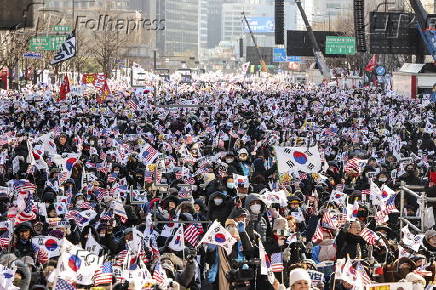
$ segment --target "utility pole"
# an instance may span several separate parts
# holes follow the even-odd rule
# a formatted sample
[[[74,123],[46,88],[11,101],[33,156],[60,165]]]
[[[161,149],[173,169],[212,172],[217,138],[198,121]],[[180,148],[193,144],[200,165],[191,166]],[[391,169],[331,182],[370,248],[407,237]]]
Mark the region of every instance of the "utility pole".
[[[330,80],[331,78],[330,70],[327,65],[323,54],[320,49],[315,37],[312,29],[309,23],[305,12],[303,6],[302,8],[301,0],[295,0],[295,2],[300,12],[304,22],[310,39],[312,43],[313,51],[315,57],[320,71],[323,76],[326,80]]]

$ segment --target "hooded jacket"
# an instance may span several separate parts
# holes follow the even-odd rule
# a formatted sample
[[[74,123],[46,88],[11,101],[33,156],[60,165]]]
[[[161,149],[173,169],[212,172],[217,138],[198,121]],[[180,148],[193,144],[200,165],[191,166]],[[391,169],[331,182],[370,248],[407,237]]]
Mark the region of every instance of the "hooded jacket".
[[[246,197],[244,204],[244,208],[248,210],[250,214],[249,222],[246,227],[246,231],[252,240],[255,236],[254,232],[258,233],[262,240],[265,245],[268,229],[270,228],[267,221],[263,216],[266,211],[266,206],[261,199],[259,194],[252,193]],[[250,208],[251,203],[255,201],[261,201],[261,210],[259,214],[253,214]]]
[[[232,199],[229,198],[222,193],[218,191],[212,194],[211,194],[209,198],[209,202],[208,207],[209,205],[208,218],[212,221],[217,220],[223,225],[224,225],[227,218],[230,214],[232,209]],[[223,201],[220,205],[217,206],[214,201],[215,197],[220,197],[224,200]]]

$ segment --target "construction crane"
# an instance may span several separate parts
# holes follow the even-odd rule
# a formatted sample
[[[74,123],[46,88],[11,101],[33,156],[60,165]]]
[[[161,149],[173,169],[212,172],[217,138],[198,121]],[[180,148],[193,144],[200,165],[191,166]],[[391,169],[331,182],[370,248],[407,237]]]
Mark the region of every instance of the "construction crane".
[[[305,12],[303,6],[302,8],[301,0],[295,0],[295,2],[299,10],[304,22],[313,48],[313,52],[318,65],[318,67],[325,80],[330,80],[331,78],[330,70],[327,65],[323,54],[319,47],[310,24],[309,23]]]
[[[433,32],[430,26],[430,20],[434,21],[434,19],[430,19],[420,0],[409,0],[411,6],[415,12],[416,16],[417,27],[429,53],[431,54],[436,63],[436,45],[435,41],[436,37],[436,33]]]
[[[244,12],[241,13],[245,22],[247,26],[251,37],[255,47],[255,49],[259,59],[261,67],[261,71],[263,72],[267,72],[267,67],[265,62],[261,54],[256,40],[252,31],[249,23],[246,17]]]

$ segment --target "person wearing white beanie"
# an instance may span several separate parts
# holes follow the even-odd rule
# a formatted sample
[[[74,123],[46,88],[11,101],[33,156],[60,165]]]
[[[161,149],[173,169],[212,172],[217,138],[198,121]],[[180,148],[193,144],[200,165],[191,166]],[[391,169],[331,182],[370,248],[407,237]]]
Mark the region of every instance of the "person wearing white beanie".
[[[311,279],[307,271],[301,268],[293,269],[290,273],[289,286],[290,284],[290,290],[306,290],[311,289]]]

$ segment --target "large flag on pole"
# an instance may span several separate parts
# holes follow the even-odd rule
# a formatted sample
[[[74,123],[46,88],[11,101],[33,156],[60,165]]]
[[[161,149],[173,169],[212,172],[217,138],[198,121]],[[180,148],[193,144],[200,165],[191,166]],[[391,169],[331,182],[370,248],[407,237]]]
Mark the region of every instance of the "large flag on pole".
[[[51,65],[54,65],[60,63],[69,59],[75,56],[77,51],[77,45],[75,31],[73,30],[68,36],[65,41],[60,47],[54,58],[51,62]]]
[[[319,172],[322,168],[321,163],[321,159],[319,151],[317,146],[307,147],[284,147],[274,146],[278,162],[278,170],[280,174],[283,174],[291,172],[297,172],[299,171],[307,173],[315,173]]]

